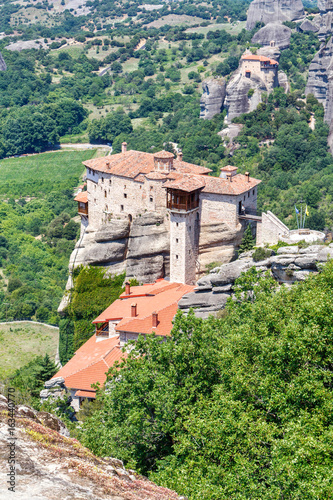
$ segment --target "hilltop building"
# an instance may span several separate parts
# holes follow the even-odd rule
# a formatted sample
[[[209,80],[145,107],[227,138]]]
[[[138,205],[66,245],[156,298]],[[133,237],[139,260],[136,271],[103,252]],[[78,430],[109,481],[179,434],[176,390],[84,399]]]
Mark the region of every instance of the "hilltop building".
[[[97,230],[100,226],[111,225],[116,220],[126,219],[130,221],[144,213],[159,213],[166,219],[170,240],[170,282],[194,285],[200,269],[200,249],[203,227],[222,224],[233,234],[242,229],[240,218],[245,208],[249,211],[255,212],[257,201],[257,186],[261,181],[250,177],[249,173],[237,174],[237,167],[222,167],[220,177],[209,176],[210,169],[183,161],[181,152],[176,159],[172,153],[163,150],[154,154],[137,151],[127,151],[127,144],[123,143],[121,153],[110,156],[85,161],[87,184],[87,191],[80,192],[75,198],[78,203],[78,212],[81,216],[83,232],[87,227]]]
[[[72,399],[72,406],[78,412],[81,402],[86,399],[91,400],[96,398],[96,391],[90,386],[99,382],[102,387],[106,380],[106,372],[116,361],[120,361],[127,355],[121,349],[129,340],[137,340],[139,335],[154,334],[162,338],[169,336],[172,329],[172,321],[178,309],[178,302],[184,295],[193,291],[195,287],[178,283],[171,283],[162,279],[152,284],[132,287],[126,282],[125,292],[92,322],[96,327],[94,335],[82,346],[77,350],[72,359],[53,376],[51,381],[60,377],[64,380],[63,384],[70,392]]]
[[[263,81],[268,91],[270,91],[274,88],[278,86],[278,69],[279,63],[275,60],[271,58],[261,55],[254,55],[247,50],[241,57],[241,75],[246,78],[258,78]],[[274,47],[274,42],[270,42],[273,44]]]

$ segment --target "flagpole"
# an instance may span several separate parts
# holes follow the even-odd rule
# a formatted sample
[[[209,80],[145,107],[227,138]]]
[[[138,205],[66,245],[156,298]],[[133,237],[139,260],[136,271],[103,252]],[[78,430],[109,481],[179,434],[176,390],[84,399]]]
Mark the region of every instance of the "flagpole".
[[[303,229],[302,224],[303,215],[302,208],[302,203],[301,206],[301,215],[300,219],[301,221],[301,225],[300,229]]]
[[[295,204],[295,208],[296,216],[297,224],[298,230],[299,228],[298,213],[296,205]]]
[[[304,216],[303,229],[305,226],[305,222],[307,211],[307,206],[306,204],[305,214],[304,212]]]

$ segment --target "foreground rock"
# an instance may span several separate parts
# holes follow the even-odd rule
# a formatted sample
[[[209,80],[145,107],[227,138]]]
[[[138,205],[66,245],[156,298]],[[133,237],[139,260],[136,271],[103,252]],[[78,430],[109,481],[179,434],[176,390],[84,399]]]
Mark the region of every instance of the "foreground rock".
[[[240,277],[241,273],[247,271],[253,266],[263,271],[269,271],[277,281],[288,285],[305,280],[310,274],[319,272],[322,265],[326,263],[329,258],[333,258],[333,243],[328,246],[321,245],[311,245],[304,249],[296,246],[282,247],[277,251],[276,255],[271,251],[268,250],[269,255],[263,260],[256,262],[252,259],[253,251],[242,254],[238,260],[223,265],[215,268],[206,276],[200,279],[197,283],[197,290],[183,297],[179,303],[179,308],[187,313],[191,307],[195,308],[195,315],[204,318],[219,311],[224,308],[227,300],[233,293],[233,286],[236,279]]]
[[[180,499],[176,493],[165,488],[160,487],[131,471],[126,470],[121,461],[113,458],[98,458],[76,440],[62,435],[50,425],[51,421],[57,418],[48,413],[41,422],[41,414],[28,407],[18,407],[16,415],[15,445],[16,459],[16,481],[15,493],[7,489],[9,466],[8,461],[10,437],[8,433],[7,399],[0,395],[0,450],[1,469],[0,498],[4,500],[25,500],[29,499],[38,500],[57,500],[61,499],[94,500],[173,500]]]
[[[302,0],[254,0],[250,5],[247,15],[247,22],[246,27],[249,31],[254,28],[257,22],[261,22],[265,24],[276,22],[292,21],[300,19],[304,16],[304,10]]]

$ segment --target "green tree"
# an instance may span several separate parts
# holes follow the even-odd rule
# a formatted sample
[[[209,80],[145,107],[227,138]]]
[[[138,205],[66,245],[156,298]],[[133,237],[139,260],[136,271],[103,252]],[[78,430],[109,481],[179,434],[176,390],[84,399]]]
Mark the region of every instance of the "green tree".
[[[254,247],[254,241],[253,239],[251,226],[252,225],[248,224],[244,233],[239,249],[239,254],[240,254],[253,249]]]

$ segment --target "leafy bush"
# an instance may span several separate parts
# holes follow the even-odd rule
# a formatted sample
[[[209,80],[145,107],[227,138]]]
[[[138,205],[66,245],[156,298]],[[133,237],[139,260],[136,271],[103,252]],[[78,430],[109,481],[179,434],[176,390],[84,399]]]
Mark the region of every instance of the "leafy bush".
[[[260,247],[256,248],[252,256],[253,260],[256,262],[258,262],[266,259],[270,257],[271,255],[271,250],[267,249],[263,247]]]

